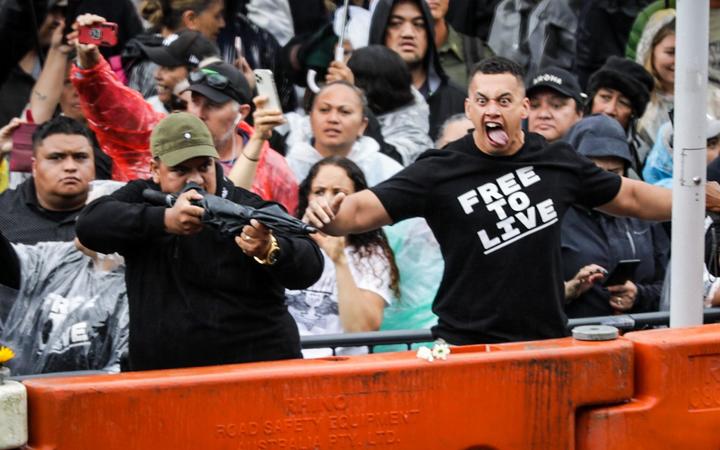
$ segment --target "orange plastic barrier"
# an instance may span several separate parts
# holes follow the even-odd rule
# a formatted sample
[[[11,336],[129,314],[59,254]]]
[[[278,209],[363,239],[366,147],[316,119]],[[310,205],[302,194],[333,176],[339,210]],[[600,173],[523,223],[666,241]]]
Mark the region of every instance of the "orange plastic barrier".
[[[583,405],[617,402],[632,396],[632,343],[623,339],[607,342],[583,342],[567,339],[489,346],[456,347],[448,360],[429,362],[417,358],[413,352],[391,353],[345,358],[287,361],[114,375],[28,380],[30,449],[144,449],[569,449],[573,447],[576,409]]]
[[[720,449],[720,325],[706,325],[698,327],[658,330],[630,333],[624,336],[635,344],[635,392],[633,401],[624,405],[589,410],[578,416],[578,449],[703,449]]]

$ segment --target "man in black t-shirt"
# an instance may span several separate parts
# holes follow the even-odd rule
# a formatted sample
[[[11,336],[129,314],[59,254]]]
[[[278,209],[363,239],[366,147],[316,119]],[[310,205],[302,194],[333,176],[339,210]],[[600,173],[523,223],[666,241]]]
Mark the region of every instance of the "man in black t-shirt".
[[[560,261],[560,222],[567,208],[575,203],[616,215],[628,215],[650,220],[668,220],[671,212],[671,191],[603,171],[564,142],[549,144],[539,135],[522,131],[520,122],[528,116],[529,102],[525,94],[522,71],[518,65],[504,58],[492,57],[477,65],[471,78],[465,112],[475,126],[474,132],[440,150],[431,150],[423,154],[416,162],[386,181],[370,189],[346,197],[339,193],[331,203],[316,200],[308,208],[305,219],[330,234],[339,235],[372,229],[410,217],[421,216],[427,220],[439,243],[445,260],[445,272],[432,309],[440,318],[432,333],[452,344],[489,343],[560,337],[566,335],[566,317],[562,309],[564,291]]]

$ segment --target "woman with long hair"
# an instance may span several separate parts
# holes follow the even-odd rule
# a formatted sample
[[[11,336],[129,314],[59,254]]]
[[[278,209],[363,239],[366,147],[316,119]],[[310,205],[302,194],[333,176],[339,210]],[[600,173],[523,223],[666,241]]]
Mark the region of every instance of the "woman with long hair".
[[[673,109],[674,96],[675,62],[675,9],[664,9],[653,14],[645,28],[636,50],[636,62],[642,65],[652,75],[655,86],[651,94],[647,107],[638,124],[638,132],[642,140],[651,148],[656,139],[661,125],[670,120],[669,111]]]
[[[363,233],[337,237],[317,233],[313,236],[325,255],[325,269],[319,281],[305,290],[286,290],[286,302],[290,312],[297,322],[301,335],[309,335],[372,331],[378,330],[382,322],[384,309],[399,295],[399,274],[392,251],[382,228]],[[368,188],[367,183],[361,169],[349,159],[339,156],[331,156],[321,160],[311,168],[307,177],[299,186],[299,197],[298,216],[302,217],[309,202],[315,198],[324,197],[330,199],[341,192],[347,195]],[[305,352],[305,356],[319,356],[329,354],[327,350]],[[338,353],[365,353],[366,349],[340,349]]]

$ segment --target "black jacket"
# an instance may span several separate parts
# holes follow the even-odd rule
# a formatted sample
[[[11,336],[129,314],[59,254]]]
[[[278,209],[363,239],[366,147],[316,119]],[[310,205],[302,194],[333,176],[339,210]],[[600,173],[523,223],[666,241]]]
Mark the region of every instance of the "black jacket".
[[[48,0],[2,0],[0,4],[0,40],[3,44],[0,48],[0,86],[4,83],[10,72],[28,51],[36,47],[36,41],[35,37],[37,33],[33,25],[33,12],[38,25],[45,19]],[[6,125],[8,120],[1,122]]]
[[[624,56],[625,47],[634,19],[649,1],[645,0],[596,0],[594,1],[584,2],[579,14],[576,32],[576,49],[575,72],[582,87],[585,88],[590,75],[601,67],[611,55]]]
[[[637,259],[641,261],[635,272],[633,281],[636,285],[638,290],[635,304],[629,313],[636,313],[657,311],[670,249],[670,242],[665,232],[660,224],[632,218],[616,217],[574,206],[567,211],[562,223],[562,256],[564,279],[569,281],[583,267],[589,264],[597,264],[611,272],[620,260]],[[564,306],[569,318],[612,315],[614,311],[608,302],[612,294],[598,282],[582,295]]]
[[[422,0],[415,3],[421,8],[425,19],[428,41],[428,48],[424,62],[427,69],[429,88],[427,95],[424,93],[430,109],[430,137],[435,140],[440,127],[446,119],[453,115],[464,111],[464,101],[466,97],[466,93],[462,88],[451,82],[441,66],[434,42],[433,20],[426,2]],[[390,14],[397,0],[380,0],[376,7],[371,20],[368,45],[385,45],[385,36]]]
[[[126,279],[130,309],[130,340],[129,361],[131,370],[141,370],[208,365],[301,357],[297,328],[284,303],[284,287],[298,289],[312,285],[320,276],[323,268],[323,258],[317,245],[308,237],[289,237],[276,235],[282,254],[274,266],[263,266],[243,253],[232,238],[207,227],[197,234],[185,237],[171,234],[164,231],[164,207],[152,206],[144,201],[142,191],[148,187],[159,191],[159,186],[149,180],[135,180],[108,197],[101,197],[87,206],[80,217],[77,227],[78,236],[85,246],[103,253],[119,252],[126,258]],[[224,178],[218,180],[218,192],[232,201],[254,207],[269,204],[256,195],[236,187]]]
[[[75,238],[75,224],[79,211],[63,212],[53,212],[44,210],[38,203],[33,176],[18,186],[16,190],[8,190],[0,194],[0,230],[10,242],[30,245],[43,241],[68,241]]]

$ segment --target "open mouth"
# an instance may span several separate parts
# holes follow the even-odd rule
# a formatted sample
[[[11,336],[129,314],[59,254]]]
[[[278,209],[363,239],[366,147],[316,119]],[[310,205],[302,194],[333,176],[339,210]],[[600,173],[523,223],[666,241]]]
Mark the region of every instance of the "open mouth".
[[[497,122],[485,122],[485,131],[489,141],[493,146],[502,147],[506,146],[509,140],[509,138],[506,132],[501,124]]]

